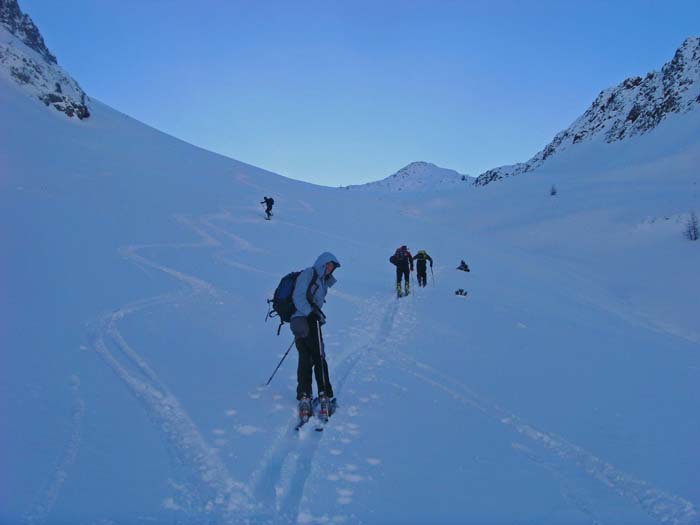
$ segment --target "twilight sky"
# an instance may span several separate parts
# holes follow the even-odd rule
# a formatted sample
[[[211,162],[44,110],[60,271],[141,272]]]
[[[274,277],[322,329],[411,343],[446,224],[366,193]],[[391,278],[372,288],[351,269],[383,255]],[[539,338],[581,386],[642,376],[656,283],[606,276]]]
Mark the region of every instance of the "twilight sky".
[[[81,85],[89,95],[145,123],[201,147],[295,178],[333,186],[379,180],[413,161],[423,160],[475,176],[492,167],[527,160],[588,107],[600,90],[662,66],[687,36],[700,34],[700,1],[516,1],[308,0],[302,1],[164,0],[19,0],[20,7],[33,18],[58,61]]]

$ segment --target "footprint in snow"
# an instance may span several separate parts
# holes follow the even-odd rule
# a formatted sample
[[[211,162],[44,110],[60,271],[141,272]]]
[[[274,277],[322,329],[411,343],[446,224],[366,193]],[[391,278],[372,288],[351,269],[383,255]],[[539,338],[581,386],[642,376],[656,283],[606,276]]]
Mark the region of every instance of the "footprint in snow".
[[[343,474],[343,479],[348,482],[354,483],[358,483],[364,481],[364,477],[360,475],[354,474]]]
[[[258,432],[261,432],[261,429],[257,427],[250,425],[239,425],[235,427],[235,429],[239,434],[244,435],[252,435]]]

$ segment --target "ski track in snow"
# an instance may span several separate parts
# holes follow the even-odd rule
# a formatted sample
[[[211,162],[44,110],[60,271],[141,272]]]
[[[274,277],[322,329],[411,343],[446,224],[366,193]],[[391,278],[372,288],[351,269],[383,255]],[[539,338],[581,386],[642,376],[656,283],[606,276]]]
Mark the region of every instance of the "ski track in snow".
[[[312,423],[296,433],[296,414],[278,430],[276,439],[265,453],[247,485],[235,480],[219,457],[217,450],[209,446],[189,416],[140,355],[128,345],[116,328],[116,323],[125,316],[173,303],[185,297],[203,294],[216,296],[217,289],[205,281],[160,264],[138,254],[142,249],[161,249],[223,248],[221,242],[208,233],[205,228],[231,240],[239,251],[262,252],[246,240],[215,224],[211,221],[242,222],[228,210],[222,213],[207,215],[199,219],[200,226],[182,216],[177,219],[202,237],[198,243],[137,245],[122,248],[120,253],[139,266],[153,268],[173,277],[186,286],[180,291],[134,302],[103,316],[95,332],[94,348],[140,401],[154,424],[163,432],[172,455],[185,475],[186,488],[179,486],[189,514],[199,520],[204,514],[223,523],[243,522],[253,524],[292,523],[342,521],[349,518],[345,515],[314,517],[309,509],[313,509],[313,495],[308,491],[316,480],[322,484],[321,473],[314,471],[314,459],[325,433],[314,432]],[[367,310],[367,319],[382,319],[368,338],[366,327],[351,331],[350,338],[356,342],[339,355],[337,363],[331,370],[337,396],[341,399],[344,387],[359,362],[372,350],[382,349],[380,357],[393,359],[402,371],[446,394],[465,407],[477,410],[541,446],[551,454],[551,459],[542,459],[523,445],[515,444],[514,448],[551,473],[559,483],[564,498],[595,523],[600,523],[585,496],[568,481],[558,464],[569,462],[622,496],[629,497],[657,521],[682,525],[696,525],[700,522],[696,508],[687,500],[655,488],[649,484],[619,470],[582,448],[554,434],[540,430],[494,404],[484,400],[462,383],[398,350],[399,343],[414,327],[416,319],[413,295],[400,301],[374,300]],[[350,483],[361,481],[365,478],[356,472],[357,466],[350,464],[330,477]],[[346,507],[352,500],[353,490],[340,487],[336,503]],[[260,271],[219,254],[214,254],[220,260],[248,271]],[[55,500],[49,496],[45,507],[38,507],[33,514],[35,521],[46,514]],[[110,349],[108,342],[118,349],[125,363],[117,359]],[[357,425],[347,423],[351,435],[357,434]],[[334,449],[336,455],[344,454],[342,450]],[[351,413],[356,407],[343,407]],[[358,245],[356,241],[341,239]]]
[[[200,221],[202,227],[183,215],[176,219],[200,236],[201,241],[192,243],[135,245],[122,248],[119,253],[142,268],[150,267],[173,277],[184,285],[181,290],[130,303],[102,316],[92,331],[92,347],[123,382],[141,404],[152,423],[164,436],[164,442],[174,463],[174,468],[183,479],[183,483],[175,485],[182,500],[179,505],[173,501],[171,506],[187,513],[191,519],[207,519],[219,523],[239,523],[242,515],[251,511],[254,505],[247,487],[232,476],[214,448],[209,446],[196,425],[176,398],[162,382],[143,357],[127,343],[117,328],[117,323],[125,317],[174,303],[188,297],[200,295],[217,296],[217,289],[206,281],[157,263],[139,254],[141,250],[218,248],[223,245],[203,228],[211,226],[209,222],[214,215],[210,215]],[[244,239],[231,234],[231,238],[239,250],[256,251],[255,247]]]
[[[577,508],[591,517],[594,523],[598,522],[588,504],[584,503],[578,492],[569,485],[561,485],[566,476],[555,466],[560,462],[566,461],[576,466],[585,473],[601,482],[619,495],[629,498],[639,505],[646,513],[659,522],[677,525],[700,525],[700,515],[693,504],[685,499],[656,488],[650,484],[620,470],[579,446],[574,444],[555,434],[541,430],[493,403],[485,400],[460,381],[404,353],[395,346],[386,353],[387,357],[392,358],[403,371],[442,392],[465,407],[477,410],[494,419],[523,436],[542,446],[552,454],[552,459],[545,461],[536,461],[552,472],[556,472],[556,477],[566,498]],[[537,456],[528,452],[527,456],[531,459]],[[524,452],[524,447],[518,450]]]
[[[543,468],[556,480],[560,488],[560,492],[565,501],[588,517],[589,521],[594,525],[602,525],[603,521],[599,518],[593,509],[594,505],[590,497],[587,496],[584,491],[574,486],[570,480],[561,472],[561,468],[550,460],[546,460],[524,445],[517,443],[513,443],[511,448],[525,455],[530,461]],[[548,521],[543,518],[542,521]]]
[[[252,523],[302,523],[313,519],[313,515],[301,507],[312,506],[313,498],[307,494],[307,486],[311,480],[315,464],[314,459],[322,439],[329,429],[321,433],[314,432],[312,420],[299,431],[293,430],[298,420],[295,413],[279,431],[271,447],[266,451],[258,468],[252,473],[250,486],[254,495],[264,509],[269,509],[266,515],[259,516]],[[342,400],[345,384],[358,363],[370,352],[383,344],[392,326],[396,310],[396,301],[392,300],[387,308],[386,302],[382,303],[382,308],[385,312],[378,330],[373,331],[369,342],[360,340],[360,345],[352,345],[339,355],[336,364],[330,368],[336,397]]]
[[[221,249],[212,256],[229,265],[257,273],[261,270],[232,260],[225,255],[223,244],[209,232],[218,234],[233,242],[236,251],[265,253],[247,240],[215,224],[214,221],[231,222],[246,222],[233,216],[230,208],[220,213],[205,215],[195,221],[181,214],[175,218],[200,237],[200,242],[160,244],[143,244],[126,246],[119,249],[120,255],[145,270],[151,268],[169,275],[184,285],[182,290],[132,302],[102,316],[91,331],[92,347],[130,390],[143,407],[155,427],[160,430],[175,467],[184,482],[172,484],[179,494],[179,502],[169,498],[169,508],[183,511],[192,519],[200,519],[204,516],[219,523],[257,523],[261,513],[258,500],[253,497],[247,485],[238,481],[229,473],[216,448],[209,446],[196,425],[176,398],[162,382],[144,358],[128,344],[115,325],[125,317],[179,302],[189,297],[207,295],[215,298],[219,293],[214,286],[199,278],[158,263],[140,254],[143,250]],[[281,509],[281,516],[292,516],[302,496],[318,439],[306,439],[308,450],[292,455],[285,453],[282,483],[287,485],[286,497],[277,502],[276,507]],[[358,356],[349,355],[344,361],[350,368],[357,362]],[[289,225],[333,237],[337,237],[293,224]],[[270,455],[275,459],[281,453],[273,451]],[[342,379],[338,384],[342,389]]]
[[[363,248],[368,245],[364,242],[359,241],[353,238],[343,236],[319,229],[313,228],[293,222],[287,221],[278,217],[272,222],[279,227],[284,226],[312,234],[318,237],[322,237],[341,242],[345,245],[353,245],[359,248]],[[234,206],[226,208],[226,212],[211,216],[221,221],[232,223],[246,223],[251,222],[250,219],[239,217],[231,213],[232,210],[242,210],[249,213],[252,209],[248,207],[239,207]],[[233,235],[230,232],[219,227],[214,227],[223,232],[226,232],[225,235]],[[257,217],[254,221],[258,221]]]
[[[60,459],[54,469],[50,480],[39,501],[35,504],[33,509],[26,515],[24,521],[32,525],[44,523],[47,519],[60,494],[62,488],[68,475],[69,470],[76,460],[82,441],[82,432],[85,409],[85,404],[79,392],[80,380],[76,375],[71,378],[71,388],[74,394],[74,399],[71,414],[71,434]]]
[[[391,309],[375,338],[379,357],[393,360],[399,369],[443,393],[467,408],[474,409],[496,420],[510,430],[535,442],[552,455],[544,460],[523,445],[513,445],[517,451],[523,453],[532,461],[549,472],[559,484],[563,498],[589,518],[592,523],[602,523],[600,519],[593,510],[593,505],[583,491],[575,486],[564,471],[565,466],[574,466],[587,475],[601,482],[616,494],[628,498],[638,505],[656,521],[678,525],[700,525],[700,516],[692,503],[680,497],[654,487],[650,484],[620,470],[579,446],[574,444],[555,434],[538,429],[517,416],[484,399],[459,380],[411,357],[400,350],[401,345],[415,328],[417,317],[413,301],[417,297],[413,294],[394,303],[402,307]],[[298,514],[298,522],[328,522],[329,516],[315,517],[309,509]],[[373,382],[376,378],[371,374],[376,366],[367,366],[365,382]],[[332,480],[348,479],[347,473],[342,472],[331,476]],[[313,500],[305,498],[309,508],[313,510]],[[378,304],[375,312],[382,311]],[[342,496],[337,503],[344,503]],[[348,373],[358,371],[351,368]]]

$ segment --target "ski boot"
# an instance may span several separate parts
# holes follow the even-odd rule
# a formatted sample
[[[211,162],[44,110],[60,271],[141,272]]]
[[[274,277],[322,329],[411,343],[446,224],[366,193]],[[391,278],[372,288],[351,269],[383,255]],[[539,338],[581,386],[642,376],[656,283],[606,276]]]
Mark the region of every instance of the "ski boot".
[[[319,392],[319,404],[318,419],[323,423],[327,423],[331,413],[331,407],[329,398],[326,396],[325,392]]]
[[[401,298],[403,294],[402,293],[401,284],[399,283],[397,283],[397,288],[396,286],[397,292],[397,297]]]
[[[304,395],[299,401],[299,406],[298,404],[299,412],[299,423],[297,428],[299,428],[303,425],[308,421],[312,414],[311,400],[308,396]]]
[[[405,282],[405,290],[404,295],[409,295],[410,291],[410,287],[409,282]]]

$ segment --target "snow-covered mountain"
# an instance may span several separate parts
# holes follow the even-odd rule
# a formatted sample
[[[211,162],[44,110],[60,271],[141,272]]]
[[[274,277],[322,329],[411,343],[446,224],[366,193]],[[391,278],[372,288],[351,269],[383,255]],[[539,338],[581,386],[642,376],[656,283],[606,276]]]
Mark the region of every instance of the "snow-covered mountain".
[[[59,66],[55,56],[49,51],[39,31],[29,16],[22,12],[16,0],[0,0],[0,74],[20,87],[22,91],[70,117],[74,116],[81,120],[90,117],[89,99],[78,83]]]
[[[409,164],[395,173],[381,180],[359,185],[351,185],[344,188],[358,190],[383,190],[393,192],[404,192],[427,191],[465,187],[475,179],[453,170],[439,167],[434,164],[427,162],[418,161]]]
[[[700,422],[698,418],[700,257],[698,244],[682,239],[683,225],[691,208],[700,209],[700,124],[691,111],[666,120],[652,132],[612,143],[584,141],[527,176],[476,191],[367,192],[321,187],[293,180],[186,144],[92,100],[88,120],[68,119],[45,107],[10,75],[0,76],[0,365],[0,524],[198,523],[263,525],[384,523],[698,524],[700,519]],[[276,337],[276,323],[264,322],[267,301],[283,274],[309,266],[326,249],[342,261],[324,309],[323,339],[339,408],[324,431],[295,430],[296,351],[292,349],[272,382],[264,385],[293,340],[286,325]],[[397,300],[394,268],[386,260],[400,243],[428,251],[435,261],[427,286]],[[265,194],[276,198],[272,221],[265,221],[260,201]],[[462,258],[470,264],[470,274],[454,269]],[[555,175],[559,191],[553,198],[548,190]]]
[[[645,77],[628,78],[617,86],[602,91],[586,112],[567,129],[557,134],[550,143],[527,162],[491,169],[477,177],[473,184],[482,186],[503,178],[530,172],[540,167],[550,158],[581,143],[598,140],[610,144],[653,131],[666,119],[675,115],[693,112],[700,120],[700,37],[688,37],[676,52],[672,60],[664,65],[660,71],[649,72]]]

